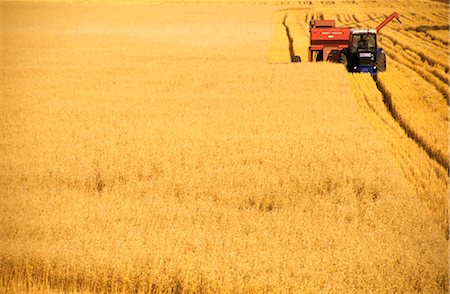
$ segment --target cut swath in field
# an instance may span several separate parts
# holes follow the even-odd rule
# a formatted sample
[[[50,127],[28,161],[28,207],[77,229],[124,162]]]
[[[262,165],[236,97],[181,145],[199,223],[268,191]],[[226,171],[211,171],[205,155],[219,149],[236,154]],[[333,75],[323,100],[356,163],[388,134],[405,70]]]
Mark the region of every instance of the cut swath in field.
[[[300,62],[308,62],[308,51],[309,41],[308,26],[307,22],[308,18],[308,14],[302,9],[283,9],[275,12],[273,16],[274,32],[275,30],[269,57],[270,62],[275,63]],[[288,52],[289,56],[287,55],[286,52]]]
[[[444,44],[444,45],[449,46],[450,32],[450,31],[447,26],[447,29],[439,29],[435,30],[434,28],[425,32],[426,34],[435,40],[438,40]]]
[[[379,74],[378,79],[378,84],[386,98],[392,113],[409,135],[416,140],[421,147],[435,160],[445,168],[449,165],[448,156],[448,143],[447,138],[449,130],[448,123],[448,108],[447,104],[436,90],[427,83],[416,73],[406,68],[399,64],[392,63],[389,71]]]
[[[290,36],[292,40],[292,44],[293,52],[294,56],[299,56],[302,62],[308,62],[308,49],[309,43],[308,24],[304,22],[305,18],[307,17],[304,11],[300,10],[292,10],[287,10],[287,17],[285,22],[286,26],[289,30]]]
[[[411,47],[407,48],[397,42],[393,42],[391,38],[381,35],[380,41],[386,49],[386,52],[389,57],[416,72],[438,90],[448,102],[449,96],[449,91],[450,89],[448,84],[450,76],[446,69],[439,66],[436,66],[422,55]]]
[[[429,158],[428,154],[412,139],[392,116],[385,104],[383,97],[370,76],[362,74],[352,74],[351,79],[354,93],[362,112],[371,123],[375,129],[386,141],[391,147],[392,152],[396,157],[406,177],[413,185],[417,194],[428,209],[430,215],[441,229],[444,236],[448,236],[448,206],[447,183],[447,176],[446,169],[433,160]]]
[[[269,63],[290,63],[292,60],[292,56],[293,56],[291,40],[290,40],[285,22],[287,15],[284,11],[277,11],[272,15],[272,20],[274,27],[274,33],[270,50],[269,55]]]
[[[440,95],[439,99],[443,99],[447,100],[447,105],[449,102],[449,87],[448,83],[449,77],[446,73],[431,65],[427,62],[422,60],[417,54],[409,50],[403,50],[395,46],[391,46],[387,40],[387,42],[384,40],[385,47],[389,50],[387,54],[392,60],[395,65],[396,61],[398,63],[417,73],[422,79],[429,83],[429,86],[436,89]],[[389,53],[391,52],[401,52],[399,53]]]
[[[383,36],[391,41],[392,43],[400,45],[402,49],[406,49],[414,52],[420,56],[423,60],[447,73],[449,72],[450,66],[448,63],[449,56],[447,51],[440,46],[438,46],[434,43],[422,38],[413,38],[404,33],[404,31],[400,32],[391,29],[387,29],[386,32],[383,32]]]

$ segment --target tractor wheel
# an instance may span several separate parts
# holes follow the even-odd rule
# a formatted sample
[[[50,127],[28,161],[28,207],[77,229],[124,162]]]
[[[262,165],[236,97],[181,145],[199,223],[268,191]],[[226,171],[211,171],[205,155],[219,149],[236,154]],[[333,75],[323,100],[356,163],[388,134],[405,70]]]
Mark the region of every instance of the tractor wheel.
[[[376,64],[378,71],[382,72],[386,71],[386,56],[384,52],[381,52],[377,60]]]
[[[296,55],[291,58],[292,62],[301,62],[301,57]]]
[[[347,57],[344,53],[340,53],[339,59],[339,63],[343,64],[347,69],[348,66],[348,62]]]

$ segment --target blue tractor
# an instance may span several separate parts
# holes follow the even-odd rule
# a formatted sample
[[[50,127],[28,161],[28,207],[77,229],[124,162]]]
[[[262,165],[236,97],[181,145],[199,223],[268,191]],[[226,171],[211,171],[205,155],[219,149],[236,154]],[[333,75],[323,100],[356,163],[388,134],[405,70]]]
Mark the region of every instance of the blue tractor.
[[[373,77],[379,72],[386,71],[386,56],[382,49],[377,46],[377,33],[376,29],[351,29],[349,47],[344,49],[340,52],[339,61],[340,63],[344,64],[349,72],[370,73]]]
[[[394,12],[374,29],[350,29],[350,38],[348,48],[343,48],[339,55],[339,62],[345,65],[349,72],[370,73],[374,78],[378,72],[382,72],[386,70],[386,56],[382,48],[377,46],[377,34],[384,26],[395,18],[400,22],[398,14]]]

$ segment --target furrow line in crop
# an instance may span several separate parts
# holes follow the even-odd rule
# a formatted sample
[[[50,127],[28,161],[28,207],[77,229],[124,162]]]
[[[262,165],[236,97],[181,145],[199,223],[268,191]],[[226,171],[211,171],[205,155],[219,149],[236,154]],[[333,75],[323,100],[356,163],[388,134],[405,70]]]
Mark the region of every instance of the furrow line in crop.
[[[423,148],[412,138],[408,134],[390,112],[384,101],[383,93],[378,89],[376,84],[368,74],[351,74],[350,78],[354,95],[357,100],[358,106],[362,114],[370,123],[375,130],[385,141],[390,146],[391,150],[400,166],[406,179],[411,183],[417,195],[428,211],[430,216],[441,229],[448,240],[448,212],[447,179],[447,171],[443,166],[432,160]]]
[[[426,81],[432,85],[438,92],[442,94],[443,98],[449,103],[449,79],[448,75],[444,71],[434,67],[424,60],[423,61],[422,57],[415,52],[408,49],[404,50],[396,50],[396,45],[388,39],[383,39],[383,47],[389,50],[384,50],[390,59],[391,58],[394,60],[416,72]],[[415,60],[414,56],[417,57]]]
[[[440,39],[442,38],[437,38],[432,35],[426,30],[424,31],[411,31],[411,35],[416,37],[417,39],[429,42],[444,52],[447,52],[449,43],[448,40]]]
[[[288,18],[288,13],[287,13],[284,18],[282,23],[285,29],[286,33],[289,43],[289,51],[291,59],[291,61],[294,61],[294,56],[295,56],[293,44],[293,39],[291,35],[289,27],[286,23],[286,19]]]
[[[381,36],[384,38],[388,39],[394,44],[399,46],[403,50],[409,50],[415,53],[420,56],[422,60],[433,66],[441,66],[447,74],[450,70],[450,66],[448,65],[448,61],[443,61],[434,56],[432,56],[428,53],[423,51],[423,49],[418,49],[414,48],[417,46],[412,46],[406,43],[401,41],[398,35],[391,36],[392,31],[389,32],[391,33],[383,33]]]
[[[292,57],[290,40],[286,30],[286,26],[284,24],[287,14],[285,11],[277,11],[272,15],[272,20],[274,27],[274,33],[271,47],[269,53],[269,63],[288,63],[292,61]]]
[[[288,36],[291,42],[291,46],[292,50],[291,54],[293,62],[303,61],[303,62],[307,60],[308,54],[307,56],[309,41],[309,33],[306,28],[306,24],[302,22],[304,18],[302,13],[299,14],[297,11],[288,11],[287,16],[284,22]]]
[[[427,144],[424,139],[411,128],[402,118],[393,104],[391,95],[385,85],[379,80],[377,80],[376,83],[378,89],[383,96],[383,100],[385,104],[391,115],[410,138],[421,148],[425,151],[430,158],[446,169],[448,168],[448,159],[443,155],[436,151]]]

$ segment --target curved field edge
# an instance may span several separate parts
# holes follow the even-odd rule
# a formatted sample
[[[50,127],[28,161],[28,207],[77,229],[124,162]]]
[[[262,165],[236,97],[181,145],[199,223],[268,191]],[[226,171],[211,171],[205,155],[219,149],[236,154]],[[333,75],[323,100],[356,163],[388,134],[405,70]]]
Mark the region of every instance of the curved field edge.
[[[434,97],[429,98],[425,92],[419,93],[413,90],[416,84],[409,85],[404,83],[408,81],[402,76],[389,75],[392,73],[390,72],[378,74],[377,85],[384,97],[384,100],[389,110],[394,118],[405,131],[427,154],[430,158],[438,163],[445,169],[449,167],[448,150],[448,141],[441,141],[448,133],[448,109],[445,103]],[[410,88],[410,93],[405,91]],[[415,108],[411,109],[409,104]],[[435,128],[430,132],[430,128]],[[444,105],[438,105],[439,102]]]
[[[391,114],[384,103],[383,95],[377,88],[373,80],[369,75],[359,74],[352,74],[350,77],[354,94],[358,102],[361,112],[370,122],[379,135],[387,142],[396,158],[405,176],[412,184],[418,196],[427,208],[430,215],[448,240],[448,201],[447,172],[445,168],[430,158],[425,150],[420,147],[414,139],[412,139]]]

